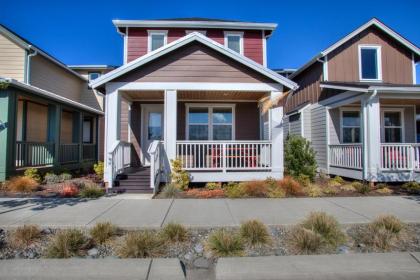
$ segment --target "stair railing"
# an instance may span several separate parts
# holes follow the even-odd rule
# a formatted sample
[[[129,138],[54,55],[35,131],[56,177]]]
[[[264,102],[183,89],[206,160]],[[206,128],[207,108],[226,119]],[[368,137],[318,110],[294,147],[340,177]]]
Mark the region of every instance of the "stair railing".
[[[126,142],[122,141],[117,141],[109,153],[109,157],[108,157],[110,168],[110,180],[109,184],[114,185],[114,181],[117,175],[123,173],[125,168],[131,167],[131,143]]]
[[[158,190],[159,185],[161,181],[161,173],[163,169],[162,166],[162,146],[161,141],[155,140],[150,145],[148,149],[148,153],[150,156],[150,170],[151,174],[150,179],[150,187],[154,189],[155,194]]]

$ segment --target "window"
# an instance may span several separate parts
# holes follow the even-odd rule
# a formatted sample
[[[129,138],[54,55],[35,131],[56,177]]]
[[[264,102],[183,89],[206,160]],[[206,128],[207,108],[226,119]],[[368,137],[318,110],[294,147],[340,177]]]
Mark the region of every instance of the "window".
[[[89,82],[96,79],[100,77],[101,74],[98,72],[89,72],[88,76],[89,80]]]
[[[359,74],[360,80],[373,81],[378,81],[382,80],[381,59],[381,46],[374,46],[360,45],[359,48]]]
[[[83,122],[83,143],[92,143],[93,141],[93,123],[91,118],[85,118]]]
[[[361,112],[353,110],[355,111],[342,111],[342,120],[341,124],[342,130],[341,134],[342,138],[342,143],[359,143],[361,142],[360,133],[360,113]]]
[[[148,31],[148,52],[153,51],[167,44],[167,31],[163,31],[165,30],[161,31]]]
[[[243,54],[243,32],[225,32],[225,46],[228,48],[241,54]]]
[[[188,110],[187,123],[187,139],[192,140],[232,140],[234,137],[234,113],[233,106],[202,106],[196,107],[187,105]]]
[[[150,112],[148,118],[148,140],[162,140],[162,114],[159,112]]]
[[[403,135],[402,116],[402,112],[400,111],[384,111],[383,114],[383,138],[386,144],[387,143],[399,143],[403,142]]]

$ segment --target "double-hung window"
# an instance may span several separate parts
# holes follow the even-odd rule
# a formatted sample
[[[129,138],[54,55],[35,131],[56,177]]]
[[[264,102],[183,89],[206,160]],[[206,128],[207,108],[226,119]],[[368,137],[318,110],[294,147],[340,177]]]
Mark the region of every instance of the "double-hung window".
[[[359,77],[361,81],[382,81],[381,56],[381,47],[374,45],[359,45]]]
[[[243,32],[225,32],[225,47],[226,47],[232,50],[241,54],[243,54]]]
[[[402,143],[403,141],[403,136],[402,115],[402,111],[383,111],[383,140],[387,143]]]
[[[342,121],[341,124],[342,132],[342,143],[360,143],[361,141],[360,126],[360,111],[352,110],[344,111],[344,110],[340,113],[342,113],[341,117]]]
[[[148,51],[150,52],[155,50],[167,44],[167,31],[165,30],[149,30],[148,33]]]
[[[234,140],[234,107],[230,105],[204,106],[187,105],[187,139],[192,140]]]

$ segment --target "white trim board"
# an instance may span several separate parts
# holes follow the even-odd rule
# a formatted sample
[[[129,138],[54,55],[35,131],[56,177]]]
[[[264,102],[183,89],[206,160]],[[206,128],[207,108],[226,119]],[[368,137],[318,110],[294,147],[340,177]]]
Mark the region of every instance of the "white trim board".
[[[147,46],[148,52],[154,51],[152,49],[152,36],[155,35],[163,35],[164,37],[163,44],[164,45],[156,49],[159,49],[167,45],[168,31],[169,30],[147,30],[148,35],[147,40]]]
[[[359,68],[358,66],[359,72],[359,80],[365,82],[382,82],[382,50],[381,52],[382,47],[380,45],[368,44],[359,44],[358,47],[358,60]],[[377,65],[376,63],[377,71],[377,77],[378,78],[374,79],[363,78],[362,70],[362,50],[365,49],[372,49],[376,50],[376,55]]]
[[[205,45],[240,63],[273,80],[291,89],[295,90],[299,87],[296,83],[244,56],[234,51],[229,49],[213,40],[197,32],[193,32],[158,49],[136,59],[104,75],[90,83],[91,87],[95,88],[108,82],[143,65],[192,42],[196,41]]]
[[[228,46],[228,37],[239,37],[239,52],[242,56],[244,53],[244,42],[243,35],[244,37],[244,32],[238,31],[224,31],[224,45],[226,48],[230,48]]]

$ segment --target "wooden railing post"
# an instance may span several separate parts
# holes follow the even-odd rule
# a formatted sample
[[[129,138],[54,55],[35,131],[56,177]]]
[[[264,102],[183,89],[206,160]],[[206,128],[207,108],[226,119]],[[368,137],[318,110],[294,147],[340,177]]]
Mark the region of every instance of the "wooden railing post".
[[[227,158],[226,143],[223,143],[222,148],[222,164],[223,172],[226,173],[227,163]]]

